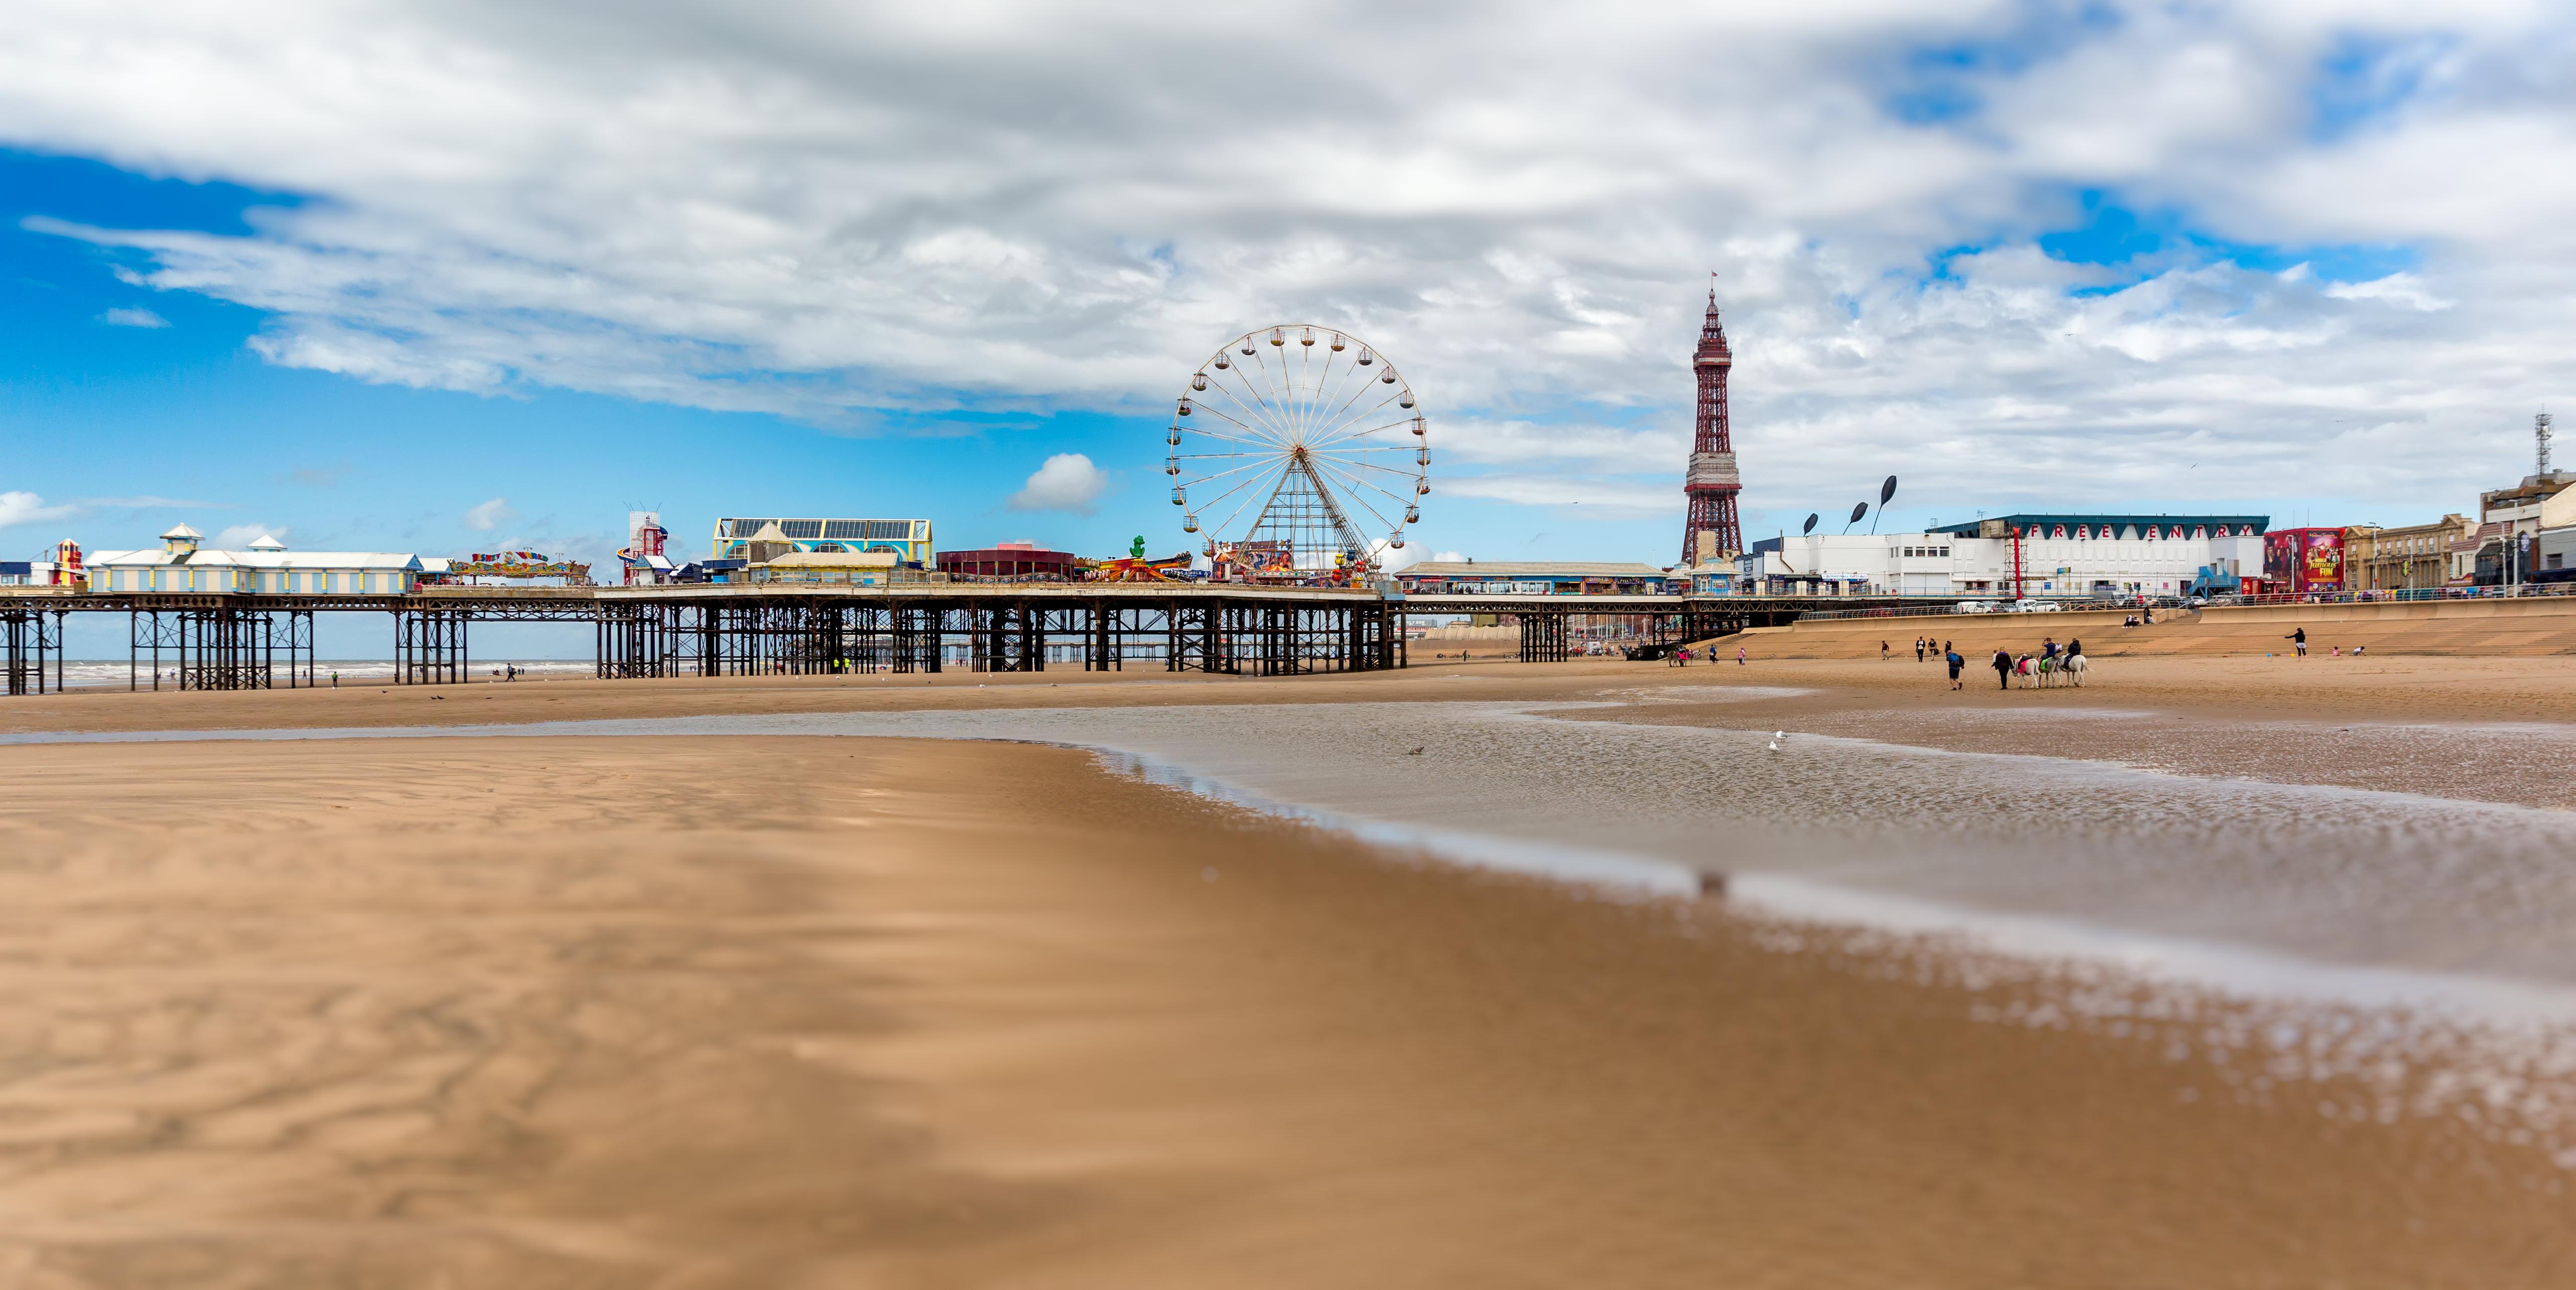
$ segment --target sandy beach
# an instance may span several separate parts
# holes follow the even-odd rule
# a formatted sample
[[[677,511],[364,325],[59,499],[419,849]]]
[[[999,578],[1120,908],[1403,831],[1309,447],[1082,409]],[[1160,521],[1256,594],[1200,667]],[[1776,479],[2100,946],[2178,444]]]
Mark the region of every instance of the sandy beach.
[[[2053,1019],[2045,980],[1962,970],[1935,945],[1786,928],[1717,900],[1610,901],[1560,884],[1469,872],[1139,781],[1066,747],[869,738],[549,737],[0,746],[9,854],[0,874],[0,964],[16,1004],[0,1024],[0,1286],[1568,1285],[2552,1286],[2576,1254],[2569,1168],[2503,1120],[2365,1113],[2382,1095],[2332,1070],[2232,1071],[2198,1039],[2224,1005],[2104,1026]],[[2576,689],[2576,666],[2396,660],[2254,673],[2261,660],[2136,660],[2087,693],[1952,694],[1910,664],[1823,660],[1738,668],[1474,665],[1356,678],[975,677],[629,682],[11,700],[0,714],[12,731],[366,727],[752,712],[1128,705],[1202,706],[1512,698],[1609,704],[1619,720],[1713,725],[1920,719],[1902,735],[1930,747],[2088,727],[2080,703],[2168,720],[2530,721]],[[2371,756],[2326,750],[2296,775],[2367,780]]]

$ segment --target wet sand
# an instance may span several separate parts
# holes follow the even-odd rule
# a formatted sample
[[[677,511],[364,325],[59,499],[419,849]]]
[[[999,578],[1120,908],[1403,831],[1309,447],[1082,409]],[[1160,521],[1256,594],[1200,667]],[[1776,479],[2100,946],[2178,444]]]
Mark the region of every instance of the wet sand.
[[[230,742],[1,748],[0,974],[15,1005],[0,1017],[0,1285],[27,1286],[1563,1285],[2553,1286],[2576,1257],[2569,1174],[2492,1126],[2462,1119],[2353,1123],[2367,1091],[2285,1068],[2250,1079],[2172,1050],[2205,1016],[2103,1030],[2050,1018],[2031,983],[1966,982],[1904,946],[1784,934],[1707,902],[1610,903],[1536,883],[1428,866],[1106,773],[1086,754],[1039,746],[778,738]]]
[[[0,746],[0,974],[17,1006],[0,1016],[0,1286],[1894,1284],[1933,1286],[2555,1285],[2576,1249],[2571,1165],[2455,1092],[2436,1114],[2392,1113],[2387,1080],[2208,1035],[2264,1028],[2232,1003],[2168,999],[2082,1016],[2044,971],[1981,969],[1948,946],[1766,923],[1714,901],[1611,903],[1557,886],[1431,866],[1106,772],[1088,754],[1038,746],[769,736]],[[973,676],[582,682],[230,694],[80,693],[0,704],[8,731],[434,726],[648,716],[1040,707],[1505,700],[1608,704],[1560,716],[1817,733],[2559,807],[2576,659],[2115,660],[2081,690],[1957,692],[1912,660],[1441,666],[1360,677]]]

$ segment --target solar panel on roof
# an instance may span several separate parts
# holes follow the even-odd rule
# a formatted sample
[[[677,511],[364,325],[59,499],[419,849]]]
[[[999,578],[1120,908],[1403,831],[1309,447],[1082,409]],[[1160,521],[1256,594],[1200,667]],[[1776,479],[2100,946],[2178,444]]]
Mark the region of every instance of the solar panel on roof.
[[[780,522],[781,532],[790,540],[810,540],[819,539],[822,535],[823,520],[784,520]]]
[[[825,522],[823,537],[838,540],[861,538],[865,536],[862,530],[865,522],[853,520],[830,520]]]
[[[877,521],[864,521],[867,531],[863,536],[868,539],[883,540],[907,540],[911,533],[911,523],[907,521]]]

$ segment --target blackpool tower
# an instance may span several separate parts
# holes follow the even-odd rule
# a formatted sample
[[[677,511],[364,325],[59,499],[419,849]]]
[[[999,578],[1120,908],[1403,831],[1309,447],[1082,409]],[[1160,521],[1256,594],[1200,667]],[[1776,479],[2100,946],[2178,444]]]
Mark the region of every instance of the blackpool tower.
[[[1698,389],[1696,436],[1685,483],[1688,506],[1681,559],[1685,565],[1738,555],[1743,549],[1738,510],[1740,478],[1730,440],[1727,405],[1727,382],[1732,359],[1712,291],[1693,363]]]

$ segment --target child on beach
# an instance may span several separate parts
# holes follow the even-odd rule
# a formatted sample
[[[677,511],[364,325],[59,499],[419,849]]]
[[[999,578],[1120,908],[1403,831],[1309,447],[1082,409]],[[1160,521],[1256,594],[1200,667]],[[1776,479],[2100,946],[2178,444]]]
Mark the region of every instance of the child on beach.
[[[1954,650],[1947,649],[1945,643],[1945,661],[1947,665],[1951,689],[1955,691],[1963,688],[1962,673],[1965,659]]]

